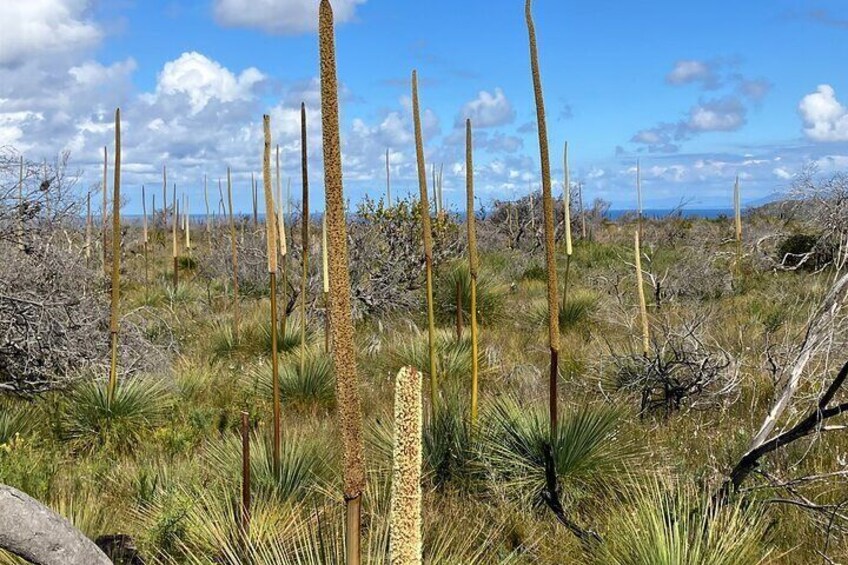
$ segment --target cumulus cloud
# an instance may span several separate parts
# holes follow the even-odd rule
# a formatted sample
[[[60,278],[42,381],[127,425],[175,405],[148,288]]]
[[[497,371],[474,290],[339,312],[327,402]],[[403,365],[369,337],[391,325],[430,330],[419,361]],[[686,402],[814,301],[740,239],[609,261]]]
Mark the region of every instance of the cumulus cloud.
[[[213,10],[216,21],[221,25],[228,27],[255,28],[270,34],[287,35],[313,32],[317,29],[319,0],[215,0]],[[334,0],[332,4],[336,24],[347,22],[355,18],[357,6],[364,4],[367,0]]]
[[[501,126],[513,122],[516,114],[511,102],[507,98],[501,88],[496,88],[494,94],[482,90],[475,99],[465,104],[455,119],[455,127],[463,127],[465,119],[471,119],[475,128],[484,128]]]
[[[678,61],[664,79],[672,86],[695,84],[703,91],[714,90],[724,91],[723,95],[707,98],[703,97],[690,107],[684,116],[675,121],[663,121],[655,126],[639,130],[629,140],[653,153],[674,153],[680,150],[682,143],[704,133],[737,131],[746,125],[749,106],[758,106],[771,90],[773,84],[764,78],[749,78],[732,70],[739,64],[735,60],[717,59],[710,61],[689,59]]]
[[[86,0],[6,0],[0,3],[0,21],[4,22],[2,34],[0,34],[0,66],[16,66],[33,59],[52,54],[73,52],[94,46],[100,41],[102,33],[98,26],[87,18],[90,2]]]
[[[697,83],[706,89],[711,89],[716,88],[720,85],[715,63],[708,62],[697,60],[682,60],[677,62],[672,70],[666,77],[666,83],[676,86]]]
[[[739,99],[732,97],[703,101],[691,109],[689,113],[689,118],[683,131],[696,132],[736,131],[746,123],[746,109]]]
[[[834,88],[826,83],[817,87],[816,92],[806,95],[799,104],[799,109],[804,125],[804,132],[809,139],[820,142],[827,142],[848,141],[848,109],[837,98]]]
[[[156,95],[165,95],[184,94],[190,101],[192,113],[200,112],[213,98],[223,102],[231,102],[235,100],[250,100],[254,95],[254,87],[266,77],[257,69],[252,67],[245,70],[237,78],[233,73],[216,62],[196,52],[182,53],[178,59],[166,63],[158,78]]]

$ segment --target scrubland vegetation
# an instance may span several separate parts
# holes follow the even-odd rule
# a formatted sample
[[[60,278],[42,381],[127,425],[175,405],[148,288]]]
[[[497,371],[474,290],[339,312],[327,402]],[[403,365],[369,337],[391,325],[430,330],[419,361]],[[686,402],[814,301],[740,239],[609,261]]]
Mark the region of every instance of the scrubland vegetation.
[[[181,220],[175,208],[150,210],[143,222],[116,221],[121,197],[103,219],[85,214],[89,197],[67,159],[53,165],[27,161],[10,148],[0,154],[0,482],[25,492],[62,515],[118,563],[359,563],[400,563],[463,564],[757,564],[835,563],[848,559],[848,466],[842,383],[848,377],[845,302],[848,177],[803,171],[785,201],[717,220],[631,215],[612,222],[606,202],[585,203],[575,183],[549,178],[544,193],[480,204],[469,188],[470,217],[464,209],[430,210],[425,174],[421,174],[421,199],[365,199],[345,214],[336,122],[323,122],[327,223],[302,214],[301,199],[284,201],[269,164],[270,141],[266,137],[264,177],[266,223],[234,212],[222,189],[218,214]],[[323,118],[337,121],[332,35],[325,1],[322,5]],[[120,289],[119,325],[110,324],[110,295]],[[18,557],[2,553],[0,563],[18,563]]]

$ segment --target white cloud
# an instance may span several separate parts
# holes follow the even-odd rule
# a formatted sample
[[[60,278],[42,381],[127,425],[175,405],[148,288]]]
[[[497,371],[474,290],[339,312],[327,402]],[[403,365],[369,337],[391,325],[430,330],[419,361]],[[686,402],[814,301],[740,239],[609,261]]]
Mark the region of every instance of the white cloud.
[[[504,94],[501,88],[496,88],[494,94],[481,90],[477,98],[465,104],[454,122],[457,127],[463,127],[465,120],[471,118],[474,128],[483,128],[500,126],[513,122],[516,115],[511,103]]]
[[[214,0],[214,15],[219,24],[229,27],[256,28],[268,33],[284,35],[313,32],[317,29],[319,0]],[[334,0],[332,3],[335,22],[340,23],[351,21],[355,17],[357,6],[365,3],[366,0]]]
[[[697,60],[682,60],[677,62],[672,70],[666,77],[666,82],[673,85],[682,85],[694,83],[701,83],[704,88],[714,88],[718,85],[718,81],[713,64]]]
[[[47,54],[74,52],[97,44],[101,38],[102,34],[98,26],[86,18],[90,2],[86,0],[3,0],[0,4],[0,22],[4,22],[0,42],[0,66],[15,66]]]
[[[181,93],[187,95],[190,101],[192,113],[197,113],[205,108],[212,98],[223,102],[231,102],[237,100],[248,100],[253,98],[253,88],[265,78],[260,71],[252,67],[245,70],[238,77],[218,63],[196,52],[182,53],[178,59],[166,63],[158,79],[157,94],[171,95]]]
[[[691,109],[687,126],[693,131],[698,132],[731,131],[735,131],[744,125],[746,121],[746,108],[735,98],[731,96],[726,98],[702,102]]]
[[[781,167],[778,167],[773,169],[772,173],[778,178],[782,180],[788,180],[792,178],[793,174],[785,168]]]
[[[799,111],[804,123],[804,131],[808,138],[814,141],[827,142],[848,141],[848,109],[840,103],[832,86],[824,84],[817,87],[817,92],[809,94],[802,99],[799,105]]]

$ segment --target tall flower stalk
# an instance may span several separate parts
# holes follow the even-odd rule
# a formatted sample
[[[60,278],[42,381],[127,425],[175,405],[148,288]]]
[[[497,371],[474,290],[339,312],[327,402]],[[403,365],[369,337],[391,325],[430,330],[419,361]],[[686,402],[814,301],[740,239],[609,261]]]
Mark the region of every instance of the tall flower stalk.
[[[741,191],[740,186],[739,177],[737,174],[734,187],[734,209],[735,231],[736,253],[736,269],[738,274],[742,256],[742,229],[741,206]]]
[[[385,160],[386,164],[386,192],[387,206],[391,208],[391,194],[390,171],[390,152],[388,148],[386,150],[386,156]]]
[[[306,349],[306,327],[307,323],[306,310],[306,301],[308,277],[309,233],[309,191],[308,168],[307,125],[305,103],[301,103],[301,154],[302,176],[302,216],[301,225],[302,252],[301,295],[300,299],[301,311],[301,329],[300,368],[302,375],[305,369]]]
[[[233,273],[233,296],[232,300],[233,320],[233,335],[234,339],[238,344],[239,338],[239,289],[238,266],[237,235],[234,216],[232,192],[231,168],[227,166],[227,187],[228,209],[228,215],[230,231],[232,261]]]
[[[531,69],[535,96],[540,153],[546,265],[547,279],[548,322],[550,357],[549,390],[549,406],[551,430],[556,429],[557,419],[557,391],[558,369],[559,339],[558,292],[554,230],[553,205],[547,131],[544,101],[539,67],[535,28],[532,15],[532,0],[525,0],[525,14],[529,38]]]
[[[89,266],[91,256],[92,236],[92,226],[91,203],[91,194],[90,190],[87,194],[86,203],[86,220],[85,233],[86,241],[85,245],[86,265]],[[22,246],[22,238],[23,234],[21,229],[19,233],[19,246]]]
[[[143,220],[142,224],[143,230],[143,252],[144,260],[145,282],[145,295],[148,295],[149,291],[149,266],[148,251],[149,243],[148,222],[148,218],[146,204],[146,199],[145,186],[142,184],[142,202]]]
[[[637,208],[637,227],[639,234],[640,240],[644,240],[643,223],[642,187],[641,164],[641,160],[637,158],[636,173]]]
[[[571,186],[568,153],[568,142],[566,141],[564,145],[564,172],[565,176],[563,188],[564,222],[566,265],[564,276],[562,304],[563,311],[566,308],[567,302],[570,268],[573,251],[571,225],[570,198],[570,190]]]
[[[642,335],[642,349],[643,355],[647,357],[650,352],[650,345],[649,324],[643,278],[641,262],[641,249],[639,232],[637,229],[634,234],[634,247],[637,291],[639,304]]]
[[[345,207],[343,185],[338,107],[338,87],[335,56],[333,14],[329,0],[321,0],[319,12],[319,30],[321,98],[327,232],[328,245],[329,297],[329,310],[332,354],[336,373],[336,394],[343,451],[343,484],[346,507],[345,551],[347,565],[359,565],[361,549],[360,535],[362,494],[365,483],[364,446],[362,436],[362,418],[353,337]]]
[[[422,560],[422,499],[421,478],[422,456],[422,385],[420,375],[413,367],[403,367],[397,375],[395,384],[393,469],[390,508],[390,560],[392,565],[407,565],[420,564]]]
[[[175,207],[172,222],[172,250],[173,272],[173,288],[175,292],[178,288],[179,280],[178,249],[178,234],[179,212],[179,204],[176,198],[176,185],[174,185],[173,199],[174,207]]]
[[[108,178],[108,150],[104,145],[103,152],[104,159],[103,164],[102,197],[101,226],[101,265],[105,276],[109,277],[109,269],[107,263],[107,253],[106,251],[108,243]]]
[[[285,206],[283,202],[280,167],[280,149],[278,144],[276,150],[276,209],[277,233],[279,248],[279,254],[282,265],[282,273],[283,277],[282,288],[282,296],[280,312],[281,320],[281,335],[286,335],[287,317],[287,288],[288,286],[286,261],[287,255],[287,247],[285,221]]]
[[[474,186],[472,125],[470,118],[466,123],[466,206],[470,285],[470,310],[472,375],[471,392],[471,418],[472,424],[476,424],[478,415],[478,340],[477,303],[478,255],[476,233],[476,219],[474,209]]]
[[[430,211],[426,175],[426,165],[424,157],[423,139],[419,104],[417,71],[412,72],[412,99],[418,175],[420,194],[420,211],[423,234],[423,242],[425,259],[428,327],[429,363],[430,375],[430,399],[431,411],[435,414],[438,408],[438,378],[436,366],[435,322],[433,296],[433,250]]]
[[[121,243],[120,222],[121,139],[120,116],[120,109],[116,109],[115,116],[115,157],[113,190],[112,255],[111,290],[110,319],[110,334],[111,350],[110,369],[108,387],[108,402],[112,401],[117,383],[117,358],[119,322],[120,278],[120,247]]]
[[[17,243],[20,250],[24,250],[24,222],[23,218],[24,202],[23,192],[24,180],[24,157],[22,153],[20,157],[19,172],[18,196],[17,231]],[[88,201],[87,226],[87,258],[90,257],[91,233],[90,195],[90,191],[87,200]]]
[[[263,165],[263,180],[265,203],[266,242],[267,250],[267,265],[269,276],[269,289],[271,301],[271,341],[273,404],[273,464],[275,473],[279,471],[280,461],[281,431],[281,407],[280,403],[278,346],[277,305],[276,289],[277,285],[277,248],[276,217],[272,185],[270,159],[271,147],[270,115],[263,115],[264,142]]]

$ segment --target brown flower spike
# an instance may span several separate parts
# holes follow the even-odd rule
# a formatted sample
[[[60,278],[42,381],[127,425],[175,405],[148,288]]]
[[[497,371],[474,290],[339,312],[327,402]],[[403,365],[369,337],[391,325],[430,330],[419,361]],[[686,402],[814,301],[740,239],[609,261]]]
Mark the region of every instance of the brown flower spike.
[[[333,359],[335,364],[337,383],[338,414],[343,446],[344,494],[347,505],[346,560],[347,564],[359,564],[361,498],[365,483],[364,448],[362,436],[362,420],[353,337],[344,194],[343,189],[337,82],[332,8],[328,0],[321,0],[319,18],[320,69],[326,213],[328,246],[329,296],[329,313]]]
[[[532,16],[532,0],[526,0],[525,13],[529,38],[531,69],[536,103],[541,169],[547,284],[549,342],[551,354],[551,360],[549,389],[550,395],[549,402],[551,429],[555,427],[557,420],[557,380],[559,343],[558,288],[555,251],[553,207],[551,180],[551,172],[544,101],[539,67],[535,28]]]

